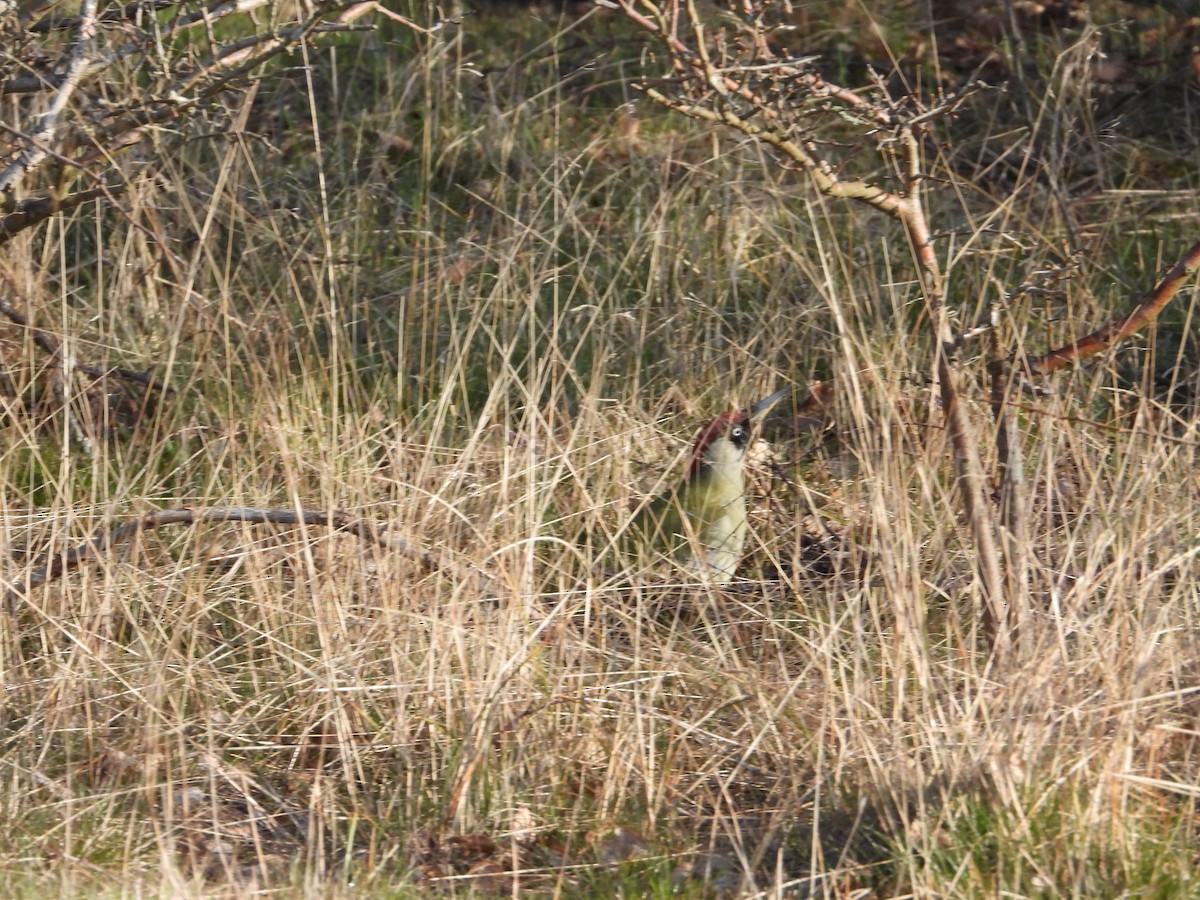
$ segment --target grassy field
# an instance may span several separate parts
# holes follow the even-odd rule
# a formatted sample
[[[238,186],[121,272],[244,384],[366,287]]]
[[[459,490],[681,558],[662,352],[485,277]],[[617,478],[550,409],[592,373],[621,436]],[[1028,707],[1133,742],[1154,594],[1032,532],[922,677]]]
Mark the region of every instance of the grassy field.
[[[379,524],[392,549],[319,525],[211,524],[150,530],[42,587],[5,612],[0,660],[0,892],[7,896],[458,896],[474,892],[575,896],[1197,897],[1200,649],[1197,288],[1189,284],[1148,333],[1046,382],[1054,394],[1020,399],[1031,494],[1031,612],[1014,655],[989,655],[980,629],[980,597],[935,398],[917,274],[902,231],[882,215],[824,198],[757,146],[638,101],[639,37],[611,11],[506,6],[469,15],[430,36],[387,22],[265,72],[248,105],[231,93],[180,136],[164,127],[149,161],[130,158],[122,207],[85,205],[0,248],[3,291],[26,297],[63,352],[49,362],[25,329],[0,325],[0,577],[14,582],[42,557],[153,509],[230,507],[341,510]],[[986,76],[1010,90],[977,96],[938,136],[927,200],[959,327],[975,324],[998,291],[1036,283],[1010,304],[1016,350],[1035,354],[1109,321],[1197,238],[1200,207],[1200,84],[1185,46],[1200,22],[1115,2],[1093,5],[1112,25],[1025,20],[1021,87],[1009,80],[995,12],[929,26],[911,3],[825,14],[826,4],[797,4],[797,22],[833,77],[861,84],[863,64],[895,58],[913,84],[951,83],[1001,47]],[[595,564],[594,549],[648,492],[670,481],[698,424],[731,405],[831,378],[837,386],[823,416],[772,415],[754,459],[753,536],[735,588],[679,584],[680,572],[632,578]],[[995,460],[983,372],[984,343],[966,343],[959,367],[990,466]],[[135,384],[95,383],[64,360],[151,370],[171,390],[147,404]],[[886,181],[887,167],[852,149],[852,166]],[[201,139],[242,115],[240,132]]]

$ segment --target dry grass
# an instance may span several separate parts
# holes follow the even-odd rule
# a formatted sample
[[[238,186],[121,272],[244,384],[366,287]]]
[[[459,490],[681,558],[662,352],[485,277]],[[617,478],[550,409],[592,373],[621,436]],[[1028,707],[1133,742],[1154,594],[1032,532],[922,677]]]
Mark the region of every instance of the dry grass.
[[[144,231],[102,210],[81,211],[9,246],[0,266],[84,358],[155,368],[176,390],[125,436],[79,442],[91,414],[82,387],[73,412],[10,410],[0,437],[0,544],[13,577],[27,558],[154,506],[347,508],[495,576],[492,584],[423,569],[338,533],[231,525],[153,534],[36,592],[4,621],[0,880],[7,895],[251,894],[271,886],[316,896],[534,890],[584,896],[793,892],[797,895],[1195,895],[1198,575],[1195,288],[1140,346],[1061,377],[1054,397],[1029,400],[1024,424],[1034,497],[1034,608],[1019,656],[999,664],[981,650],[977,595],[924,369],[912,263],[889,223],[820,199],[744,144],[649,114],[638,130],[612,115],[631,65],[609,52],[597,68],[579,69],[611,23],[572,56],[560,40],[482,79],[465,65],[484,56],[468,30],[418,53],[409,42],[352,44],[265,84],[251,139],[193,143],[127,194],[131,219],[172,240],[185,281],[175,281]],[[1083,263],[1053,300],[1012,310],[1031,349],[1088,328],[1150,281],[1199,213],[1194,143],[1179,152],[1106,130],[1085,96],[1095,86],[1064,48],[1037,136],[1075,143],[1023,167],[995,162],[1011,138],[1000,103],[966,121],[934,202],[964,323],[976,316],[992,275],[1011,287],[1053,261],[1069,230],[1082,235]],[[828,429],[813,434],[778,416],[768,432],[777,461],[738,591],[624,582],[593,568],[577,534],[617,527],[628,505],[661,481],[700,417],[773,387],[833,376],[842,385]],[[1173,161],[1146,176],[1139,152]],[[546,40],[558,26],[520,24]]]

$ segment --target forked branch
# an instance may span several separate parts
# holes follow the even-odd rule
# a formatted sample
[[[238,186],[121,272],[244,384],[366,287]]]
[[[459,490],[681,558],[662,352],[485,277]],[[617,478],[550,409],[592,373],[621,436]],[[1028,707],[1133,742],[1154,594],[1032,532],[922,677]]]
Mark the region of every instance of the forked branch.
[[[75,17],[52,12],[20,25],[25,40],[10,54],[17,76],[6,78],[0,70],[0,95],[23,94],[32,99],[12,107],[21,113],[0,128],[0,155],[12,158],[0,171],[0,193],[8,194],[8,203],[0,203],[0,244],[50,217],[92,199],[114,200],[129,175],[116,164],[119,155],[142,142],[150,127],[172,120],[176,134],[185,134],[178,122],[202,116],[211,98],[249,89],[262,69],[282,55],[334,33],[372,29],[354,21],[370,13],[378,13],[420,31],[429,31],[375,2],[327,0],[294,8],[276,0],[242,0],[204,3],[199,10],[183,12],[160,23],[144,14],[169,3],[133,4],[97,12],[96,0],[83,0]],[[241,18],[260,7],[270,7],[271,28],[218,45],[207,59],[197,62],[186,52],[173,52],[188,29],[210,28],[220,19]],[[111,75],[114,68],[135,66],[140,59],[147,84],[136,96],[111,96],[102,107],[94,99],[110,92],[87,88]],[[98,22],[119,22],[130,35],[127,41],[102,49],[95,39]],[[57,51],[60,31],[73,31],[73,39],[53,66],[44,65]],[[48,178],[45,171],[52,160],[61,170]],[[73,180],[84,179],[88,186],[71,190]]]

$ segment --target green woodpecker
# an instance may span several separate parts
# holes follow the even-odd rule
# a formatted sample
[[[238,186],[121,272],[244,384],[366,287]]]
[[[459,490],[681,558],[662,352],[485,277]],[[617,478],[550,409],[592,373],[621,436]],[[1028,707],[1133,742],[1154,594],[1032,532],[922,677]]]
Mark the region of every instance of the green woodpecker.
[[[625,556],[635,558],[641,553],[645,559],[667,556],[719,584],[726,584],[732,580],[744,546],[747,527],[743,462],[754,429],[789,391],[781,389],[745,410],[730,410],[716,417],[701,429],[692,446],[686,476],[680,484],[641,507],[622,536],[620,546]]]

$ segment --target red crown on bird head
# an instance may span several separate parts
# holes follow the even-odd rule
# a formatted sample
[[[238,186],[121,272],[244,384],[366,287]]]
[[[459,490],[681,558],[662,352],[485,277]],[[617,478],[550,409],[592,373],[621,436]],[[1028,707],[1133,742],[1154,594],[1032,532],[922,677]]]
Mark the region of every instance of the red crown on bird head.
[[[727,428],[741,420],[746,420],[745,425],[749,426],[749,416],[747,411],[734,409],[720,414],[701,429],[692,446],[688,471],[689,480],[697,475],[702,464],[704,455],[711,444],[724,433]]]

